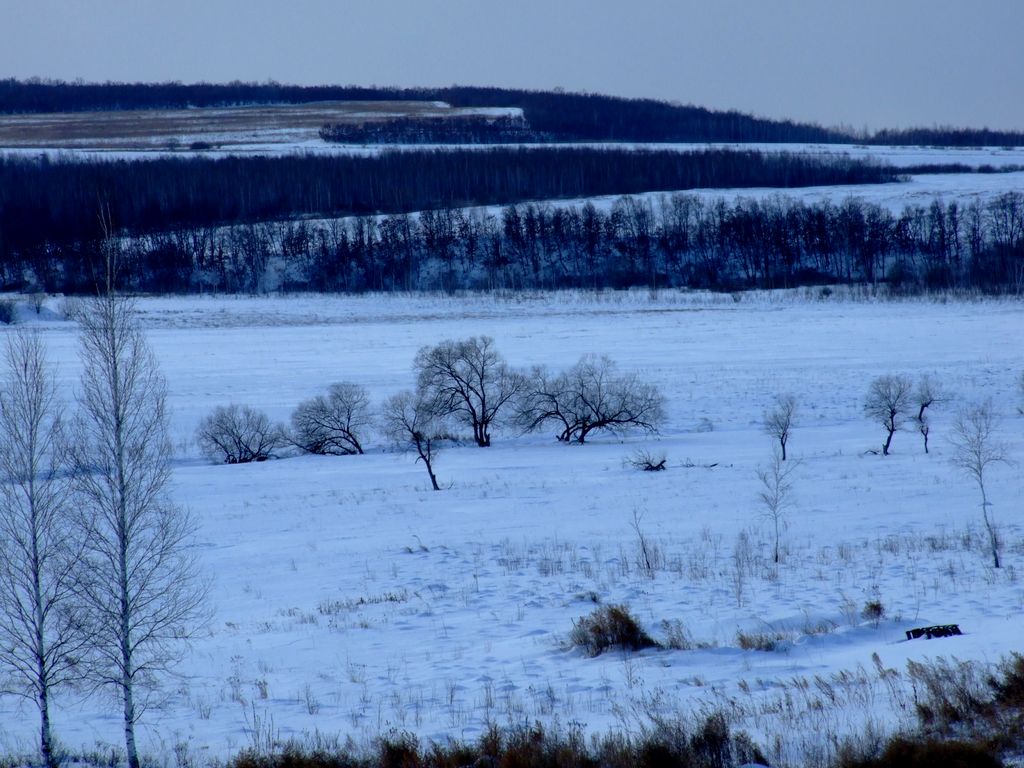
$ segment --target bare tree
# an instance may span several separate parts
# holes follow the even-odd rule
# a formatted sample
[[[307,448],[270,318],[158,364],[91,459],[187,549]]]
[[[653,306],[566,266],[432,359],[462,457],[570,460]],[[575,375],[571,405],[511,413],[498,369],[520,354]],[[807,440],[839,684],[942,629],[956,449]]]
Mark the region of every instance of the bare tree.
[[[131,302],[110,293],[90,301],[80,316],[83,368],[78,414],[70,447],[79,524],[85,536],[84,565],[78,575],[76,588],[93,640],[92,676],[97,684],[113,690],[122,705],[128,768],[140,768],[134,729],[157,689],[160,677],[168,673],[184,651],[183,644],[203,624],[206,586],[199,575],[192,544],[195,527],[190,514],[167,499],[166,488],[170,472],[170,445],[167,436],[164,381],[135,319]]]
[[[274,425],[266,414],[250,407],[232,404],[228,406],[219,406],[199,423],[196,433],[196,441],[202,453],[212,461],[235,464],[264,461],[272,457],[274,451],[285,445],[284,432],[281,427]]]
[[[994,437],[999,421],[989,400],[960,410],[953,425],[952,436],[955,452],[952,460],[957,467],[976,482],[980,491],[982,517],[989,540],[990,551],[995,569],[1001,566],[999,554],[1001,546],[996,526],[989,510],[990,505],[986,488],[986,474],[993,464],[1009,463],[1004,445]]]
[[[365,388],[350,382],[339,382],[331,385],[326,395],[320,395],[300,403],[292,415],[292,440],[299,447],[308,453],[341,455],[362,454],[361,434],[370,426],[369,405],[371,401]]]
[[[7,379],[0,393],[0,470],[3,484],[0,493],[0,664],[9,671],[9,691],[33,700],[40,713],[40,753],[43,766],[54,768],[58,764],[51,731],[50,699],[54,690],[79,678],[79,663],[89,641],[75,610],[74,577],[81,554],[81,543],[72,524],[67,475],[62,464],[62,405],[57,395],[54,375],[47,364],[44,344],[36,332],[20,331],[9,337],[6,351]]]
[[[780,549],[781,533],[786,523],[786,513],[792,502],[792,476],[799,465],[799,461],[794,461],[787,465],[783,465],[780,453],[774,451],[771,463],[766,468],[758,467],[757,475],[762,487],[757,496],[763,506],[763,515],[773,527],[773,560],[777,565],[780,561]]]
[[[551,377],[542,367],[534,370],[519,402],[519,422],[528,431],[536,429],[548,422],[554,422],[559,426],[558,440],[583,443],[591,432],[601,429],[617,432],[633,429],[656,432],[664,418],[664,399],[656,386],[643,380],[636,372],[619,374],[615,363],[609,357],[585,356],[566,372]]]
[[[880,423],[886,430],[887,436],[883,446],[883,455],[888,455],[894,433],[901,427],[907,411],[911,406],[913,394],[913,383],[907,376],[885,375],[877,378],[871,384],[864,405],[865,412],[868,417]]]
[[[493,339],[487,336],[479,336],[460,341],[447,340],[433,347],[424,347],[417,354],[414,364],[418,386],[445,413],[472,428],[474,439],[479,447],[489,447],[491,440],[490,428],[497,422],[500,412],[513,400],[523,387],[524,377],[509,367],[495,348]]]
[[[422,390],[401,392],[387,400],[382,407],[382,432],[404,450],[414,451],[417,455],[417,461],[423,461],[434,491],[441,490],[436,477],[433,464],[439,450],[439,438],[443,417],[435,402]]]
[[[918,432],[922,435],[925,453],[929,454],[929,439],[931,428],[927,410],[945,401],[946,397],[936,383],[926,374],[920,380],[914,394],[914,402],[917,407],[916,421]]]
[[[781,460],[785,461],[787,457],[787,444],[796,419],[797,411],[797,405],[795,397],[791,394],[776,395],[772,408],[765,411],[763,418],[763,430],[772,438],[778,441],[781,449]]]

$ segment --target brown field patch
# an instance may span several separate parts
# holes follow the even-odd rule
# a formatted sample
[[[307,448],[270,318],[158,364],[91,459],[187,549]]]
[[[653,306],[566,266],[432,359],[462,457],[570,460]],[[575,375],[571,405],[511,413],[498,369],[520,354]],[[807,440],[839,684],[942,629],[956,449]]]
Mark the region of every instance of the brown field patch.
[[[317,131],[325,123],[357,123],[409,115],[458,115],[476,112],[471,109],[457,109],[438,102],[404,101],[336,101],[291,105],[258,105],[185,109],[105,111],[19,115],[0,115],[0,148],[23,149],[124,150],[189,149],[192,144],[201,143],[207,148],[261,144],[284,144],[318,139]]]

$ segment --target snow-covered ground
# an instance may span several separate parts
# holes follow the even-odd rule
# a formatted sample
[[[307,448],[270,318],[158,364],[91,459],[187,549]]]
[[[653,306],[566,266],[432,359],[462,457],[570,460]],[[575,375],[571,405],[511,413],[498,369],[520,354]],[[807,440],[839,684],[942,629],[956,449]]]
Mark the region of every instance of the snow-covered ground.
[[[975,202],[983,205],[1008,192],[1021,192],[1024,188],[1024,172],[1014,172],[980,174],[972,173],[911,175],[907,181],[877,184],[819,186],[787,188],[724,188],[679,190],[681,194],[694,195],[710,202],[721,198],[731,203],[741,198],[758,199],[777,197],[802,201],[811,204],[827,201],[838,204],[851,197],[882,206],[897,214],[909,206],[921,206],[927,208],[935,199],[944,204],[956,201],[965,207]],[[580,206],[589,201],[599,209],[609,211],[622,195],[610,195],[587,198],[547,201],[550,205],[563,207]],[[667,192],[636,193],[630,197],[655,203],[671,193]],[[482,209],[493,215],[500,215],[501,206],[488,206]]]
[[[373,156],[385,151],[400,149],[414,150],[435,149],[486,150],[497,147],[521,146],[527,148],[545,145],[477,145],[387,144],[381,145],[345,144],[323,141],[317,132],[326,117],[303,126],[286,128],[253,126],[245,130],[206,130],[184,131],[177,134],[135,138],[130,148],[125,148],[123,139],[34,140],[30,138],[6,140],[0,130],[0,152],[32,156],[44,154],[52,158],[63,156],[120,159],[198,155],[216,157],[235,155],[283,155],[299,153],[358,155]],[[972,167],[989,166],[996,168],[1024,165],[1024,147],[873,146],[848,144],[703,142],[689,143],[577,142],[557,144],[561,147],[629,150],[686,152],[725,149],[739,151],[780,152],[874,160],[896,166],[960,164]],[[520,117],[523,111],[513,108],[463,108],[450,111],[462,114]],[[188,148],[198,140],[214,146],[198,151]],[[347,112],[345,118],[356,119],[375,115]],[[169,139],[173,139],[173,147],[166,146]]]
[[[139,313],[169,386],[176,457],[172,493],[200,519],[201,562],[212,581],[213,621],[168,682],[164,707],[147,712],[140,733],[143,752],[167,756],[178,745],[191,755],[222,757],[260,740],[338,733],[362,740],[395,728],[435,739],[472,738],[489,723],[577,722],[589,731],[638,727],[652,715],[722,708],[781,764],[803,765],[802,750],[872,719],[891,730],[914,716],[904,679],[878,672],[939,655],[989,663],[1022,646],[1024,539],[1019,499],[1024,453],[1021,377],[1024,305],[1016,301],[895,301],[826,297],[816,290],[737,297],[668,292],[441,297],[190,298],[142,300]],[[375,436],[365,457],[294,457],[248,466],[215,466],[199,458],[190,440],[197,421],[217,404],[248,404],[284,421],[296,404],[341,379],[365,385],[377,401],[412,384],[411,361],[419,346],[479,334],[489,334],[512,365],[568,366],[584,353],[604,353],[656,383],[668,398],[668,420],[661,436],[598,437],[585,446],[558,445],[551,435],[496,434],[493,447],[445,449],[436,466],[444,491],[431,492],[425,471],[410,456],[386,451]],[[991,568],[982,543],[977,490],[951,464],[950,426],[957,406],[986,397],[1003,416],[999,434],[1016,464],[993,467],[988,493],[1005,542],[1003,569]],[[872,378],[885,373],[929,374],[950,396],[935,409],[930,455],[912,430],[896,434],[891,457],[875,456],[884,432],[863,416],[862,399]],[[795,394],[801,411],[789,452],[798,462],[781,566],[770,563],[770,530],[758,501],[757,468],[768,463],[773,445],[760,429],[762,411],[783,391]],[[685,631],[695,648],[588,657],[566,645],[574,619],[589,614],[597,603],[626,603],[657,640]],[[63,695],[53,720],[62,743],[75,750],[119,744],[118,708],[105,699]],[[40,326],[69,394],[78,375],[75,326],[59,319],[61,303],[52,298]],[[32,704],[0,698],[0,752],[30,752],[37,724]],[[966,633],[958,638],[905,641],[907,628],[957,622]],[[639,448],[667,454],[669,471],[645,474],[623,464]],[[777,637],[775,651],[741,650],[739,632]],[[652,575],[638,567],[638,526],[657,553]],[[866,602],[878,600],[886,611],[878,625],[859,615]]]

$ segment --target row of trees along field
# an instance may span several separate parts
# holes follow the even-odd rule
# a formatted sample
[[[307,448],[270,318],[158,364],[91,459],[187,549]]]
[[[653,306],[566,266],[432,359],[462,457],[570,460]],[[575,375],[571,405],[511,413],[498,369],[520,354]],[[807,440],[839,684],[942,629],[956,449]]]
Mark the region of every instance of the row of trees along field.
[[[297,104],[324,101],[442,101],[457,107],[518,107],[534,130],[555,141],[787,142],[901,144],[933,144],[955,146],[1024,146],[1024,132],[979,130],[947,127],[916,128],[868,133],[783,120],[769,120],[734,111],[720,111],[650,99],[630,99],[598,94],[463,86],[436,88],[409,88],[342,86],[299,86],[268,83],[183,84],[179,82],[153,83],[71,83],[60,81],[2,79],[0,83],[0,113],[35,113],[104,110],[215,107],[249,104]]]
[[[341,123],[325,124],[319,131],[319,136],[328,142],[355,144],[501,144],[537,143],[550,140],[550,136],[533,130],[522,117],[510,116],[461,115],[456,117],[433,116],[412,118],[406,117],[372,120],[359,123]]]
[[[593,205],[520,204],[496,209],[440,209],[409,215],[216,226],[180,226],[170,230],[122,238],[121,277],[125,288],[148,292],[378,291],[660,287],[692,287],[726,290],[839,283],[886,283],[902,291],[962,289],[1019,293],[1024,287],[1024,194],[1009,193],[987,203],[932,202],[928,207],[910,206],[898,214],[859,199],[808,204],[782,196],[729,202],[679,194],[654,199],[623,197],[604,209]],[[94,267],[103,264],[100,239],[63,243],[47,241],[6,249],[1,271],[6,286],[28,290],[93,292],[97,283]]]
[[[898,179],[895,169],[861,161],[780,153],[716,150],[693,152],[561,148],[389,151],[372,157],[295,155],[279,157],[165,158],[136,161],[69,161],[0,157],[0,248],[7,250],[43,241],[62,243],[101,236],[96,210],[102,204],[120,231],[136,234],[183,226],[201,226],[309,216],[407,212],[435,208],[516,203],[520,201],[715,187],[786,187],[887,182]]]

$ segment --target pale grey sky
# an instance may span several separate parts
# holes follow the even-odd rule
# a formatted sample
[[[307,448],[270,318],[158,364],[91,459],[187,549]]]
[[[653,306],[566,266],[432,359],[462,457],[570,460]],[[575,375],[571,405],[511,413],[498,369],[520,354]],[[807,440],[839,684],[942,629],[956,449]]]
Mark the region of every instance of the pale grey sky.
[[[942,124],[1024,129],[1024,0],[858,0],[849,3],[830,0],[243,0],[0,0],[0,77],[138,81],[265,80],[305,84],[445,85],[454,83],[579,90],[659,98],[768,116],[871,128]]]

